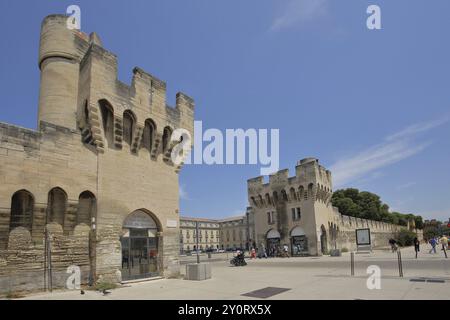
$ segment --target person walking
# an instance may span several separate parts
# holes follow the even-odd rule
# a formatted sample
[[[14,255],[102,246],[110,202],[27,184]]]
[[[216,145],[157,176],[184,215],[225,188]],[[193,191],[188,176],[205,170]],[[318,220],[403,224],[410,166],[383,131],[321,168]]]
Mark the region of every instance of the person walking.
[[[251,259],[256,259],[256,252],[255,248],[252,247],[251,252]]]
[[[397,247],[396,242],[397,244],[396,240],[395,240],[391,238],[389,241],[390,246],[391,244],[391,249],[393,253],[397,251]]]
[[[287,244],[284,244],[283,250],[284,252],[284,256],[289,258],[289,254],[288,252],[289,248]]]
[[[431,255],[432,251],[433,253],[437,253],[436,250],[436,246],[437,242],[435,238],[432,238],[429,242],[431,246],[431,248],[429,252]]]
[[[265,247],[263,243],[261,243],[261,258],[263,257],[267,259],[267,253]]]
[[[445,258],[447,259],[447,253],[448,239],[445,235],[442,235],[441,240],[440,238],[440,242],[442,245],[442,251],[444,251]]]
[[[444,234],[440,239],[440,241],[442,245],[442,250],[447,250],[448,248],[448,239]]]
[[[418,253],[420,250],[420,242],[416,236],[413,241],[415,250],[415,256],[417,260]]]

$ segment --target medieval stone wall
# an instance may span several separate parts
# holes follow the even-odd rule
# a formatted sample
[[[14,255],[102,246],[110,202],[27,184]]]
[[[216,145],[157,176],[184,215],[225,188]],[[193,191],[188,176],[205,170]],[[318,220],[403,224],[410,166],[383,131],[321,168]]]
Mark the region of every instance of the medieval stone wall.
[[[171,141],[171,132],[180,128],[187,130],[193,138],[194,100],[182,93],[177,94],[175,108],[166,105],[166,83],[138,68],[133,69],[133,78],[130,86],[117,79],[117,56],[102,47],[99,37],[94,33],[88,35],[78,30],[68,30],[65,15],[50,15],[42,22],[39,55],[39,66],[41,73],[38,131],[0,123],[0,249],[2,253],[2,262],[10,273],[16,268],[30,272],[19,274],[29,280],[33,272],[42,273],[39,266],[45,227],[48,223],[59,222],[63,234],[55,233],[55,241],[61,240],[56,247],[55,265],[62,270],[72,259],[86,266],[86,261],[78,261],[78,248],[82,247],[75,238],[81,220],[91,229],[92,250],[89,264],[94,267],[95,281],[121,281],[121,242],[123,222],[128,215],[138,210],[145,212],[158,222],[159,266],[161,275],[167,276],[179,274],[179,202],[178,173],[183,165],[172,162],[171,153],[174,146],[181,141]],[[22,226],[30,233],[31,243],[11,252],[8,242],[17,235],[17,226]],[[86,212],[86,193],[95,205],[95,212]],[[25,267],[28,257],[30,269]],[[14,275],[10,279],[20,279]]]
[[[41,290],[49,287],[50,281],[50,274],[48,271],[48,261],[51,261],[52,272],[51,273],[51,281],[53,289],[66,287],[66,282],[71,273],[67,273],[67,268],[74,265],[80,267],[81,271],[81,282],[84,284],[88,282],[90,273],[89,252],[89,238],[90,228],[85,225],[80,225],[75,228],[73,235],[65,236],[61,226],[57,224],[48,224],[47,228],[49,236],[50,250],[51,254],[46,256],[44,242],[33,243],[30,232],[23,227],[19,227],[11,231],[9,235],[7,248],[0,251],[0,294],[8,294],[9,292],[32,291]],[[51,260],[47,259],[51,256]]]
[[[320,165],[317,159],[311,158],[300,160],[296,167],[296,173],[295,177],[289,177],[288,170],[282,170],[270,175],[268,183],[264,183],[264,177],[259,177],[248,180],[248,198],[253,216],[255,225],[257,245],[265,243],[269,232],[279,233],[281,245],[291,243],[291,232],[302,233],[307,239],[309,255],[319,255],[332,249],[341,249],[356,250],[356,229],[369,228],[371,232],[372,248],[379,248],[388,246],[388,240],[403,228],[397,225],[376,221],[344,216],[331,204],[332,190],[332,181],[331,172]],[[268,218],[271,212],[275,220],[269,222]],[[296,211],[300,212],[300,218],[296,218]],[[417,235],[421,237],[421,231],[416,229]]]

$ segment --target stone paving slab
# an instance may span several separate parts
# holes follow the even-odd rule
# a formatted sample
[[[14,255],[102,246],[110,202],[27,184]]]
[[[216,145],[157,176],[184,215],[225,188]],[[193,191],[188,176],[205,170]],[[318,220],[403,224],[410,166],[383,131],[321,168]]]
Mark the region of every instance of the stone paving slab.
[[[79,291],[56,291],[51,294],[37,294],[29,296],[25,299],[78,299],[82,300],[145,299],[189,300],[193,299],[212,300],[245,300],[258,298],[243,296],[243,294],[269,287],[285,288],[289,290],[270,297],[267,299],[334,299],[345,300],[364,299],[450,299],[450,261],[440,257],[423,255],[420,260],[408,260],[404,268],[405,277],[399,278],[396,262],[390,253],[382,252],[364,256],[358,256],[354,277],[350,276],[349,256],[337,257],[322,257],[318,259],[304,258],[281,258],[254,260],[248,261],[247,267],[231,267],[227,261],[211,263],[213,278],[205,281],[191,281],[179,279],[166,279],[130,284],[126,286],[112,291],[110,295],[104,296],[100,293],[87,290],[85,295],[80,295]],[[381,265],[381,290],[368,290],[367,283],[368,275],[365,268],[370,265]],[[436,279],[445,279],[445,282],[415,282],[410,280],[421,277]]]

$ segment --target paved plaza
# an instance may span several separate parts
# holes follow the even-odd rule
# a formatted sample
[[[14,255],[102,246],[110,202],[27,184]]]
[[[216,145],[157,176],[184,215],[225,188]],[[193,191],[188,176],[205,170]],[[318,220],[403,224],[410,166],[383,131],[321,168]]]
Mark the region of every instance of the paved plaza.
[[[188,300],[196,299],[217,300],[240,299],[255,299],[242,294],[270,287],[288,289],[267,299],[384,299],[450,299],[450,260],[445,258],[441,252],[435,255],[431,254],[424,248],[418,259],[415,259],[413,249],[407,248],[402,250],[403,270],[404,278],[399,277],[397,255],[386,250],[367,253],[355,254],[355,276],[350,275],[350,253],[345,253],[340,257],[315,257],[277,258],[249,260],[247,267],[233,267],[229,265],[226,254],[214,255],[211,261],[213,275],[212,279],[199,282],[180,279],[164,279],[123,285],[106,296],[99,292],[86,290],[84,296],[78,291],[57,291],[30,295],[24,299],[90,300],[145,299]],[[366,272],[369,265],[379,266],[381,270],[381,289],[368,290],[366,283],[369,276]],[[183,257],[183,264],[195,261],[196,257]],[[201,256],[203,262],[209,259],[205,256]]]

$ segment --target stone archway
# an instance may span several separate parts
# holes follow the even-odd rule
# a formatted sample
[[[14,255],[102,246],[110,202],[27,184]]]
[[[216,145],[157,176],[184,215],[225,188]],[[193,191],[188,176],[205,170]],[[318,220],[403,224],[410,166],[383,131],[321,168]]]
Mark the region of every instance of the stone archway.
[[[161,229],[161,225],[156,217],[146,210],[141,209],[133,212],[124,219],[121,239],[122,255],[122,260],[121,267],[123,280],[128,280],[154,277],[159,275],[162,271],[161,261],[162,253],[162,240],[159,236]]]

